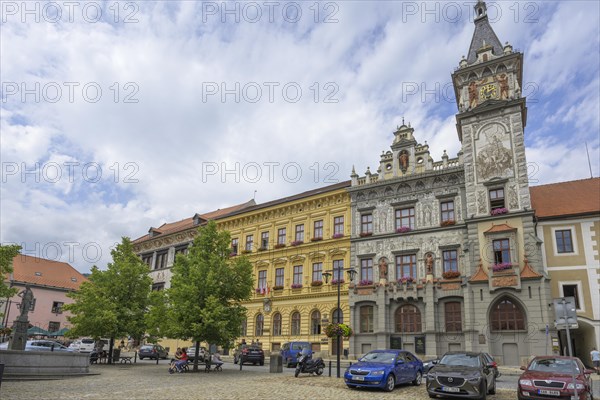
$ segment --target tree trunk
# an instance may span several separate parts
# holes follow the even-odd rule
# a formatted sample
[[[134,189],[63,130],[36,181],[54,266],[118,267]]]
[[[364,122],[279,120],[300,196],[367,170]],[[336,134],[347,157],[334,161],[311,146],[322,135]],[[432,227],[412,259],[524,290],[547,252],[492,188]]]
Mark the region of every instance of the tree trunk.
[[[195,347],[194,362],[193,371],[196,372],[198,371],[198,361],[199,357],[200,341],[195,341]]]
[[[113,358],[112,356],[114,344],[114,337],[111,337],[109,343],[108,360],[108,364],[112,364]]]

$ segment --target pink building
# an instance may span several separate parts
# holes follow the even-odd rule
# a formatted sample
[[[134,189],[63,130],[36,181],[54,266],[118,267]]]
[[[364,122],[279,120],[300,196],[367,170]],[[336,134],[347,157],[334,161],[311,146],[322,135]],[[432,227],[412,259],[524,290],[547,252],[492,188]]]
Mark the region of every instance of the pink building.
[[[68,292],[76,291],[86,278],[71,266],[69,264],[25,255],[18,255],[13,260],[13,273],[6,277],[8,284],[18,289],[19,293],[25,289],[25,285],[29,285],[34,295],[34,301],[28,316],[30,325],[52,332],[56,332],[63,328],[68,328],[69,324],[67,320],[68,313],[62,311],[62,305],[74,302],[66,296]],[[20,314],[20,306],[21,298],[16,295],[9,299],[0,299],[4,316],[2,320],[2,326],[12,326],[14,321]]]

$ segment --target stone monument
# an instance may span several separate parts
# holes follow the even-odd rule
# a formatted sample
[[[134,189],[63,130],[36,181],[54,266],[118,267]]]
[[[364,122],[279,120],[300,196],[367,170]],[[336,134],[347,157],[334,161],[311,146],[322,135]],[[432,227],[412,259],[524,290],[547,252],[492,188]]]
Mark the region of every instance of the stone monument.
[[[8,350],[24,350],[26,345],[27,337],[27,332],[29,325],[28,314],[34,299],[32,290],[30,288],[28,284],[23,291],[17,295],[22,298],[20,309],[20,314],[14,322],[14,329],[9,341]]]

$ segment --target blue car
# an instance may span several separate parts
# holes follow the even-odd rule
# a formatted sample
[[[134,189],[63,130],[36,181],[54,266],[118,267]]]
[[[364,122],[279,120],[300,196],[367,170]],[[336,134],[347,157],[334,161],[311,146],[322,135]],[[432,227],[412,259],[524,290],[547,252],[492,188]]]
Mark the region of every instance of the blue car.
[[[421,384],[423,372],[423,363],[413,354],[407,351],[401,350],[375,350],[366,354],[354,364],[347,368],[344,375],[345,382],[348,387],[352,389],[359,387],[379,388],[388,391],[392,391],[397,384],[408,383],[418,386]]]

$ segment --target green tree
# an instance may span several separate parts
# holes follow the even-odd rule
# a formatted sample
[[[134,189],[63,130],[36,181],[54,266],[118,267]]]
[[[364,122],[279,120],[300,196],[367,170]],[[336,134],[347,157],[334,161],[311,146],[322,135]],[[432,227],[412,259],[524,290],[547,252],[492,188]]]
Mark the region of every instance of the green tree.
[[[6,284],[5,279],[7,275],[13,272],[13,266],[12,268],[13,259],[20,253],[21,247],[17,245],[8,245],[4,246],[0,245],[0,299],[4,299],[12,297],[13,295],[17,293],[17,288],[12,288]],[[0,318],[4,315],[0,310]]]
[[[227,347],[240,335],[241,324],[246,315],[246,310],[240,303],[250,298],[253,285],[252,266],[246,257],[230,258],[230,236],[228,232],[218,232],[215,222],[211,221],[205,226],[200,228],[187,255],[177,257],[172,270],[171,286],[166,291],[166,298],[169,304],[167,320],[171,326],[167,329],[174,338],[191,339],[196,343],[194,370],[198,370],[198,357],[200,341]]]
[[[111,253],[113,262],[108,264],[107,269],[102,271],[94,266],[88,282],[82,283],[79,290],[68,295],[74,299],[74,303],[64,306],[72,315],[68,319],[74,327],[69,331],[70,336],[89,336],[97,338],[102,337],[110,338],[109,354],[112,354],[115,338],[126,336],[141,337],[145,330],[145,315],[149,302],[149,295],[152,281],[148,274],[148,268],[133,251],[133,247],[129,238],[124,237],[121,242]]]

